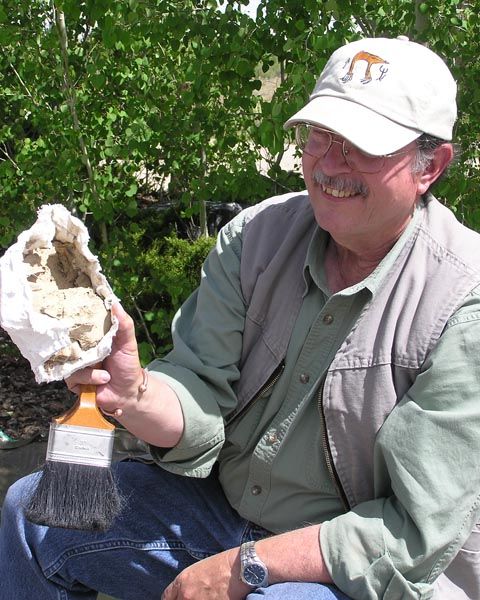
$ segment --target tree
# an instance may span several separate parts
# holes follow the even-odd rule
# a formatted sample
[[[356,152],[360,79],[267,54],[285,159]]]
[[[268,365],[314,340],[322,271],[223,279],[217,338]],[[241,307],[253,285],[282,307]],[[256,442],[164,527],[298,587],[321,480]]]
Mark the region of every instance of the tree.
[[[280,169],[280,156],[293,139],[283,128],[284,121],[303,105],[331,52],[345,42],[365,36],[405,36],[426,44],[445,58],[459,83],[459,119],[456,134],[462,146],[461,160],[437,189],[468,225],[480,229],[480,214],[475,195],[479,180],[480,104],[478,86],[480,66],[479,2],[454,0],[379,0],[374,2],[355,0],[261,0],[256,21],[241,12],[242,1],[228,0],[221,11],[218,0],[4,0],[0,8],[0,80],[0,246],[6,248],[20,231],[32,224],[36,209],[42,204],[60,201],[86,221],[107,274],[126,305],[136,315],[145,343],[145,359],[152,346],[163,346],[171,314],[192,288],[191,267],[199,264],[199,253],[176,240],[186,238],[194,247],[198,238],[207,234],[207,203],[233,201],[250,205],[272,194],[302,188],[301,177]],[[278,66],[279,84],[272,98],[261,96],[262,73]],[[258,173],[256,161],[262,148],[271,154],[267,177]],[[163,272],[162,261],[178,274],[179,263],[187,274],[179,286]],[[199,242],[203,256],[212,242]]]

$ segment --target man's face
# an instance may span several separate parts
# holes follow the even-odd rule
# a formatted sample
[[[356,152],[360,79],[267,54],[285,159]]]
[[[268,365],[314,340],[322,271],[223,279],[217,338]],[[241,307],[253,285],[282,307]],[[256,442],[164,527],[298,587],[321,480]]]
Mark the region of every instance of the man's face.
[[[304,152],[302,160],[304,177],[317,224],[332,235],[335,241],[347,247],[358,250],[370,248],[374,245],[385,245],[395,241],[409,222],[415,205],[420,195],[424,192],[418,176],[412,174],[412,162],[417,148],[414,142],[403,149],[406,153],[386,159],[381,171],[373,174],[361,173],[352,170],[345,161],[340,144],[334,143],[323,158],[314,157]]]

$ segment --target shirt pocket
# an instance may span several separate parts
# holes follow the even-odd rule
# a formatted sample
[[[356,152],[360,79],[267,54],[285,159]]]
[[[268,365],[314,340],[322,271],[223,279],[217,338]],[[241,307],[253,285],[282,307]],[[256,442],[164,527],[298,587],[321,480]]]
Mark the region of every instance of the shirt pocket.
[[[258,441],[257,436],[261,436],[260,427],[260,423],[267,403],[271,394],[271,389],[270,392],[262,395],[258,395],[246,406],[244,411],[230,423],[227,423],[225,430],[225,447],[229,447],[231,451],[234,449],[239,453],[244,451],[251,445],[255,446]]]
[[[283,360],[272,374],[267,382],[253,398],[235,415],[229,421],[228,416],[225,423],[226,445],[234,445],[240,450],[245,450],[248,443],[255,445],[262,433],[260,422],[267,404],[273,392],[274,388],[286,368]]]

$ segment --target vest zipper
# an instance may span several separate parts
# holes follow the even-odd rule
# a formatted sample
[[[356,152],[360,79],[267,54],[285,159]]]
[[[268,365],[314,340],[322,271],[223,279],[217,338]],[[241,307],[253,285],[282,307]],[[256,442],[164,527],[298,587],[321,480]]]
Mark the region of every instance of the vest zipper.
[[[251,400],[247,402],[243,408],[229,419],[226,419],[225,426],[228,426],[232,423],[238,418],[245,413],[248,408],[250,408],[255,401],[264,396],[273,388],[283,373],[285,367],[285,363],[282,359],[282,361],[274,371],[270,377],[264,385]]]
[[[322,445],[327,469],[332,480],[346,512],[350,511],[350,505],[335,468],[327,433],[326,421],[325,416],[323,400],[324,382],[322,382],[318,394],[318,405],[322,419]]]

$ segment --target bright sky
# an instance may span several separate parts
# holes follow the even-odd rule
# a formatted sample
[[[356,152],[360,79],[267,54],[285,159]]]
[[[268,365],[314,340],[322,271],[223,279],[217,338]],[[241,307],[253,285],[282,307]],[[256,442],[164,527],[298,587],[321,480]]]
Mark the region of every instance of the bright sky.
[[[253,18],[255,18],[258,5],[260,0],[250,0],[250,4],[246,7],[242,7],[242,12],[246,13],[247,14]]]
[[[242,12],[254,18],[256,17],[256,13],[260,0],[250,0],[249,5],[247,6],[242,6],[241,9]]]

